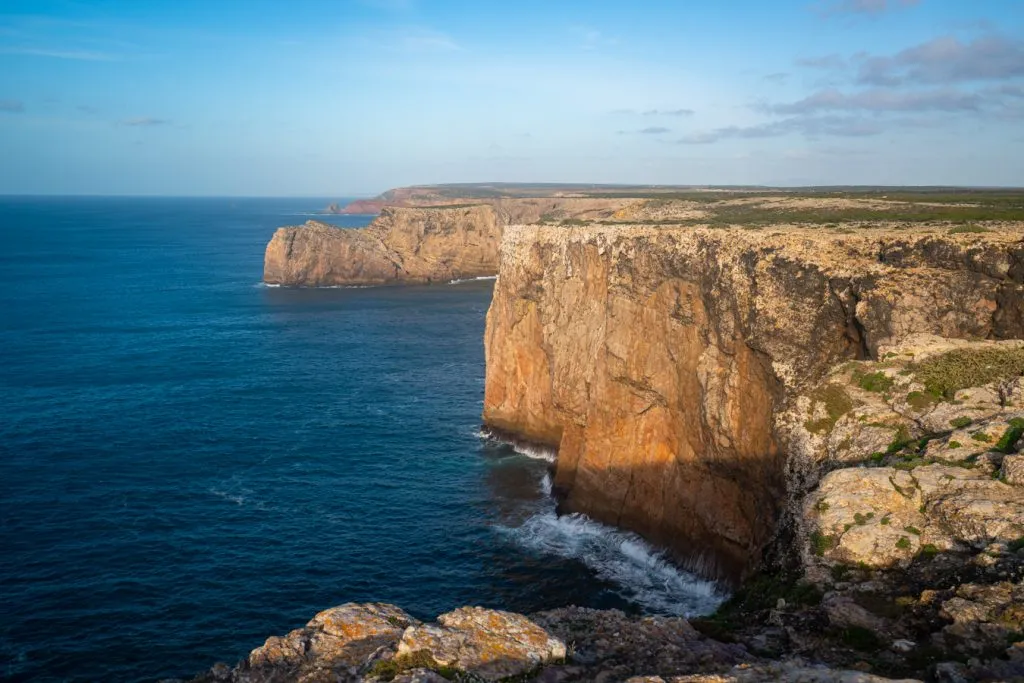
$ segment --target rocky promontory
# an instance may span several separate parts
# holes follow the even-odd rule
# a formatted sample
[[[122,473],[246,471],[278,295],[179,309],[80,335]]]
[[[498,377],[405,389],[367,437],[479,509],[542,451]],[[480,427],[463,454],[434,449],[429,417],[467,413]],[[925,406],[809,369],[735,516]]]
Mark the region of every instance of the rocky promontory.
[[[309,221],[304,226],[286,227],[277,230],[266,249],[264,268],[264,283],[294,286],[377,285],[398,283],[425,283],[493,275],[497,272],[498,248],[502,227],[497,215],[490,206],[419,209],[387,208],[365,229],[341,229],[316,221]]]

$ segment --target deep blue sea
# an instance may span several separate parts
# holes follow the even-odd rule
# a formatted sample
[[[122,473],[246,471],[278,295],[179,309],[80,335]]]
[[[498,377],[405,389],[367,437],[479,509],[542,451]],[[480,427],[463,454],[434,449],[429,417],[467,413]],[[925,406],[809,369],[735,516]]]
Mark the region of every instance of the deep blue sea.
[[[449,285],[308,290],[260,286],[264,246],[277,225],[301,223],[329,202],[317,199],[0,198],[0,679],[14,681],[146,681],[194,674],[221,660],[234,663],[269,636],[300,626],[320,610],[349,601],[389,601],[424,619],[465,603],[527,611],[573,603],[666,613],[706,611],[718,600],[710,585],[675,569],[637,538],[576,517],[555,517],[547,463],[478,436],[484,379],[482,338],[493,282],[477,281]],[[363,225],[366,217],[326,217],[342,228]]]

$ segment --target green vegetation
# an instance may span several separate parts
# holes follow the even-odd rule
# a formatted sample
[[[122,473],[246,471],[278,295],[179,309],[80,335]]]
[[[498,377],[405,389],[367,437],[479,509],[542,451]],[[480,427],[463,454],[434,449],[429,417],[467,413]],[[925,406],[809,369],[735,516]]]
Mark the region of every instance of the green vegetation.
[[[1024,375],[1024,348],[984,348],[982,349],[957,349],[926,360],[917,365],[915,369],[917,377],[933,395],[951,400],[959,390],[1004,380],[1012,377]]]
[[[879,393],[887,391],[893,386],[893,380],[887,374],[881,371],[870,373],[864,373],[860,371],[854,371],[853,378],[861,388],[867,391]]]
[[[384,681],[391,681],[398,675],[406,671],[419,668],[423,668],[431,670],[447,680],[455,680],[461,672],[457,669],[449,666],[438,665],[433,659],[427,650],[420,650],[407,655],[396,657],[390,660],[377,660],[367,672],[367,676],[375,676]]]
[[[589,224],[588,221],[583,220],[574,218],[568,218],[560,221],[560,225],[565,226],[584,226]]]
[[[976,441],[984,443],[988,443],[992,441],[992,437],[984,431],[978,431],[971,434],[971,438]]]
[[[903,530],[914,535],[920,536],[922,532],[914,526],[906,526]]]
[[[1008,543],[1008,549],[1012,552],[1017,552],[1022,549],[1024,549],[1024,537],[1021,537]]]
[[[1020,418],[1014,418],[1009,421],[1009,426],[997,443],[994,449],[1003,453],[1009,454],[1015,452],[1015,445],[1024,435],[1024,419]]]
[[[829,384],[815,390],[811,395],[812,402],[825,404],[826,417],[816,420],[809,420],[804,425],[807,430],[815,434],[822,434],[830,432],[841,417],[853,409],[854,405],[852,400],[844,387],[838,384]]]
[[[901,536],[899,540],[895,543],[896,547],[902,550],[908,549],[912,546],[910,539],[905,536]]]
[[[964,428],[972,424],[973,420],[970,418],[965,416],[961,416],[954,419],[950,421],[950,425],[955,428],[959,429]]]
[[[815,508],[820,512],[826,512],[830,507],[829,503],[826,500],[822,499],[816,503]]]
[[[788,573],[774,574],[762,573],[749,579],[726,601],[721,605],[715,613],[705,618],[690,620],[693,626],[706,635],[728,642],[732,642],[731,631],[748,624],[756,615],[775,608],[781,598],[789,605],[817,606],[823,597],[820,590],[795,574]]]
[[[815,530],[810,536],[811,546],[814,555],[821,556],[838,545],[838,538],[834,535],[825,535]]]
[[[950,449],[958,449],[962,447],[962,445],[959,441],[953,440],[952,440],[948,442],[947,447]]]
[[[938,547],[931,543],[922,545],[918,555],[926,559],[933,559],[939,552]]]
[[[874,517],[874,512],[868,512],[867,514],[855,513],[854,518],[856,524],[861,526],[866,525],[868,521]]]

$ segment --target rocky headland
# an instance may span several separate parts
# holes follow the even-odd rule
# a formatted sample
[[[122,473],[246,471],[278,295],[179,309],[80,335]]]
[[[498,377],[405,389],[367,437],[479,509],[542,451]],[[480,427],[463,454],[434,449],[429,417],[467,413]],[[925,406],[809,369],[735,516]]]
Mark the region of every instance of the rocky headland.
[[[364,232],[316,226],[279,230],[268,248],[268,282],[319,284],[422,282],[473,275],[453,267],[462,243],[475,268],[486,250],[499,274],[487,320],[484,422],[495,434],[557,450],[553,484],[562,508],[633,530],[669,550],[680,564],[730,585],[734,594],[714,615],[643,617],[569,607],[526,616],[464,607],[425,625],[390,605],[347,605],[319,614],[304,628],[270,639],[236,667],[219,665],[196,681],[504,680],[509,681],[729,681],[1024,680],[1024,197],[1001,194],[911,196],[892,192],[871,196],[766,193],[629,197],[503,197],[465,207],[388,209]],[[491,248],[464,238],[471,233],[494,240]]]

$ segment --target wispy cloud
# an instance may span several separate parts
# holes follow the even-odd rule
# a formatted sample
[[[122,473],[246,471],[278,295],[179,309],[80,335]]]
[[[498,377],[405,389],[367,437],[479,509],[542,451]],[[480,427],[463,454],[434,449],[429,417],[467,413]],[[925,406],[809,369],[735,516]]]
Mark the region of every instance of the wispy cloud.
[[[919,4],[920,0],[835,0],[818,4],[813,8],[824,16],[830,16],[848,14],[879,15],[896,8],[913,6]]]
[[[0,53],[7,54],[39,57],[83,61],[116,61],[121,58],[113,53],[85,50],[76,50],[21,47],[0,47]]]
[[[816,92],[796,102],[759,107],[774,114],[788,115],[797,114],[808,114],[825,111],[869,111],[873,112],[940,111],[945,112],[968,111],[979,111],[984,101],[978,94],[949,89],[917,91],[897,91],[889,89],[875,89],[849,94],[833,88]]]
[[[137,127],[147,127],[169,125],[171,122],[165,119],[149,117],[139,117],[120,121],[119,124],[124,126]]]
[[[4,99],[0,101],[0,112],[17,113],[21,113],[25,111],[24,105],[20,100]]]
[[[670,128],[658,126],[654,126],[636,130],[620,130],[616,131],[616,134],[621,135],[630,135],[634,134],[645,135],[655,135],[668,133],[672,132]]]
[[[772,83],[781,83],[787,80],[790,74],[783,72],[778,72],[765,75],[763,79]]]
[[[796,117],[768,123],[751,126],[729,126],[689,135],[677,140],[677,144],[690,145],[710,144],[729,139],[760,139],[778,137],[793,134],[799,134],[809,137],[835,136],[840,137],[865,137],[880,134],[885,130],[879,122],[853,117],[823,116],[821,117]]]
[[[966,43],[952,36],[944,36],[912,47],[890,56],[863,57],[857,73],[857,81],[864,84],[889,86],[907,84],[937,84],[991,80],[1001,80],[1024,77],[1024,40],[989,34]]]
[[[694,115],[695,111],[691,109],[679,108],[681,109],[665,110],[652,109],[641,112],[643,116],[663,116],[682,117]]]

